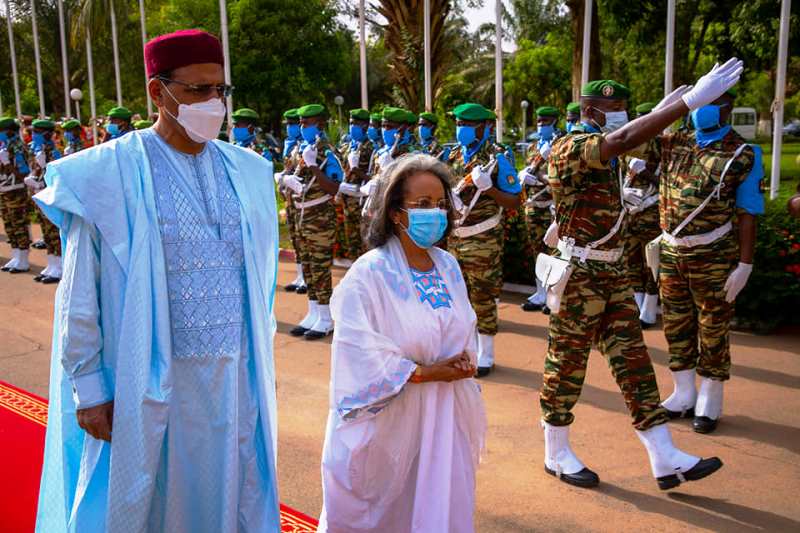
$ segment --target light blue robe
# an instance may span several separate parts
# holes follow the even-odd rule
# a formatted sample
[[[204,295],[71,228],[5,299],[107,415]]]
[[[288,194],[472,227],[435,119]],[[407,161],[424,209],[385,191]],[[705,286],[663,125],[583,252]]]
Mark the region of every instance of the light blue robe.
[[[272,348],[275,325],[273,310],[278,250],[277,215],[274,192],[263,176],[272,174],[272,164],[253,152],[215,141],[196,159],[175,153],[151,130],[143,130],[48,165],[46,180],[49,186],[35,198],[45,213],[62,231],[66,254],[78,254],[65,263],[96,259],[97,267],[91,274],[72,272],[57,294],[51,370],[49,419],[37,521],[38,532],[95,531],[280,531],[275,467],[277,443],[274,370]],[[240,316],[231,318],[211,308],[212,327],[222,318],[229,327],[228,341],[217,344],[227,356],[215,358],[198,347],[201,342],[176,339],[176,327],[188,318],[180,310],[180,284],[189,278],[176,277],[174,266],[186,261],[174,252],[198,236],[176,233],[174,223],[185,201],[193,207],[183,224],[199,213],[208,215],[209,228],[228,226],[228,246],[240,245],[238,259],[231,264],[233,285]],[[84,407],[114,398],[113,443],[94,440],[76,425],[76,400]],[[95,283],[98,298],[65,298],[73,284]],[[95,322],[97,335],[76,343],[69,332]],[[171,216],[165,208],[167,196],[175,205]],[[201,235],[212,247],[217,235]],[[199,259],[206,262],[215,258],[201,252]],[[169,235],[180,237],[172,244]]]

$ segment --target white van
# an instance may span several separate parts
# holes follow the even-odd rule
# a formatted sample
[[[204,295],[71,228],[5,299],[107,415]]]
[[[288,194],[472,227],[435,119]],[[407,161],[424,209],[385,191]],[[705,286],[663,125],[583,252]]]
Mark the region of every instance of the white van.
[[[734,130],[746,140],[752,140],[756,138],[757,132],[757,120],[756,109],[749,107],[737,107],[733,109],[730,121]]]

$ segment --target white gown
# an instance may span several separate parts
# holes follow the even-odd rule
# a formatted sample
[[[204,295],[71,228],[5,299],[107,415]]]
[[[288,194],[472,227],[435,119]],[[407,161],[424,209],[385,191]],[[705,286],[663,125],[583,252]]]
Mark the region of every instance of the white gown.
[[[418,363],[428,365],[467,351],[475,363],[475,317],[457,261],[448,253],[434,247],[430,253],[449,295],[449,306],[422,300],[426,286],[417,290],[398,238],[392,238],[387,244],[360,257],[334,291],[331,306],[335,327],[332,349],[331,404],[322,459],[323,509],[318,532],[473,532],[476,469],[484,441],[486,419],[479,387],[473,379],[415,384],[407,382]]]

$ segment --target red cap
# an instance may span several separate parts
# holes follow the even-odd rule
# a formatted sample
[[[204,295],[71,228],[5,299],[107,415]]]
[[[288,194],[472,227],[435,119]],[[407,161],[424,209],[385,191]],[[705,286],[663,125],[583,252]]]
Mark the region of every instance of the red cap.
[[[182,30],[157,37],[147,42],[144,49],[144,54],[147,73],[148,78],[163,72],[168,72],[184,66],[203,63],[211,63],[224,64],[224,57],[222,47],[218,38],[211,34],[201,30]]]

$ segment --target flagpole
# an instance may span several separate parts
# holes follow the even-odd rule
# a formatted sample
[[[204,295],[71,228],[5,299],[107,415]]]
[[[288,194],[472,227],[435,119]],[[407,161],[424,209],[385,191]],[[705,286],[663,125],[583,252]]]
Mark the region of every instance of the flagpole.
[[[123,99],[122,97],[121,78],[119,62],[118,42],[117,33],[116,15],[115,12],[114,0],[110,0],[110,15],[114,64],[115,74],[116,94],[117,106],[122,106]]]
[[[15,93],[16,112],[18,119],[22,117],[20,94],[15,50],[13,34],[12,19],[9,0],[5,0],[7,22],[9,43],[9,48],[11,59],[12,72],[14,93]]]
[[[32,27],[32,34],[34,47],[35,65],[37,81],[37,85],[39,104],[39,115],[41,119],[45,116],[45,107],[40,56],[40,52],[38,30],[35,0],[30,0]]]
[[[87,27],[86,34],[86,52],[89,88],[92,135],[93,144],[97,144],[98,142],[96,119],[96,106],[94,80],[93,61],[92,55],[91,38],[89,29]]]
[[[368,104],[367,61],[365,33],[365,0],[360,0],[359,5],[359,39],[360,61],[360,73],[361,95],[361,107],[365,109],[369,109]]]
[[[431,15],[430,8],[430,0],[424,0],[424,56],[425,110],[432,113],[432,91],[431,68],[431,34],[430,19]]]
[[[502,60],[502,0],[496,0],[495,5],[496,40],[495,49],[495,104],[497,117],[496,120],[496,136],[497,142],[502,142],[503,134],[503,83]]]
[[[224,68],[225,84],[231,85],[230,55],[229,51],[228,30],[228,22],[227,17],[226,0],[219,0],[220,20],[224,58],[225,63]],[[232,126],[232,117],[233,107],[232,96],[226,97],[227,119],[227,129],[229,136]]]
[[[772,161],[770,183],[770,199],[774,200],[777,196],[780,188],[781,166],[782,137],[783,133],[784,104],[786,85],[786,76],[788,52],[788,43],[791,6],[791,0],[782,0],[779,36],[775,99],[773,103],[773,134]]]
[[[665,60],[664,94],[666,95],[672,92],[673,88],[673,75],[674,55],[675,33],[675,26],[676,4],[675,0],[668,0],[667,15],[666,55]]]
[[[142,41],[143,51],[147,40],[146,25],[144,0],[139,0],[139,7],[141,27]],[[152,114],[152,100],[150,96],[148,88],[147,69],[145,64],[145,91],[147,102],[147,106],[148,120]]]
[[[593,0],[585,0],[584,13],[583,40],[582,47],[581,84],[584,85],[589,82],[590,47],[591,35]]]
[[[64,117],[68,117],[71,116],[70,96],[69,95],[69,72],[66,45],[65,30],[64,23],[63,4],[63,0],[58,0],[57,4],[59,21],[60,40],[61,50],[62,70],[64,97]]]

